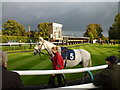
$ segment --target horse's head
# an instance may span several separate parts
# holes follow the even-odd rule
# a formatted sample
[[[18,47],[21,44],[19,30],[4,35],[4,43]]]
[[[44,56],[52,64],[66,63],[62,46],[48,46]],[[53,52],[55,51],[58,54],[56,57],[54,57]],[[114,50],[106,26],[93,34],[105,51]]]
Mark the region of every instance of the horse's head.
[[[45,46],[45,42],[43,38],[41,37],[40,36],[40,40],[34,48],[34,55],[36,55],[41,52],[41,51],[46,49]]]

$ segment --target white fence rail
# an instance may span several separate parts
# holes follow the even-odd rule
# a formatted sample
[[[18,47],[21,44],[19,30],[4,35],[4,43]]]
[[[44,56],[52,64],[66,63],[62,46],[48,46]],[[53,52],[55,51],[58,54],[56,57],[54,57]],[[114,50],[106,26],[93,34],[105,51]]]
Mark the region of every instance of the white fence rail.
[[[54,74],[58,74],[65,73],[63,74],[72,73],[77,73],[81,72],[90,71],[102,69],[106,68],[108,65],[102,65],[100,66],[88,67],[84,68],[70,69],[56,70],[30,70],[18,71],[12,70],[15,72],[19,73],[21,75],[45,75]],[[117,64],[120,65],[120,63]]]
[[[31,45],[36,44],[38,43],[0,43],[0,46],[11,45],[9,46],[14,45],[28,45],[33,44]]]
[[[63,74],[68,73],[77,73],[81,72],[90,71],[102,69],[106,68],[108,65],[103,65],[99,66],[91,67],[76,69],[70,69],[56,70],[33,70],[19,71],[13,71],[19,73],[21,75],[43,75],[54,74],[58,74],[65,73]],[[69,88],[70,89],[71,88],[75,88],[73,89],[78,88],[86,88],[83,90],[87,89],[86,90],[95,88],[99,88],[95,86],[94,87],[93,83],[87,83],[89,84],[76,85],[72,86],[60,87],[62,88],[48,89],[49,90],[61,90]],[[120,63],[117,64],[120,65]]]
[[[102,65],[100,66],[90,67],[84,68],[70,69],[56,70],[28,70],[20,71],[16,71],[12,70],[15,72],[19,73],[21,75],[45,75],[54,74],[58,74],[65,73],[63,74],[70,73],[77,73],[81,72],[90,71],[96,70],[103,69],[107,67],[107,65]]]
[[[95,86],[94,87],[93,83],[90,83],[86,84],[76,85],[64,87],[60,87],[63,89],[74,88],[83,88],[81,89],[85,88],[83,89],[86,90],[84,89],[88,90],[88,87],[90,89],[95,88],[99,88]]]
[[[29,44],[33,45],[36,45],[38,43],[21,43],[17,42],[19,43],[0,43],[0,46],[5,46],[18,45],[31,45]],[[63,42],[51,42],[54,44],[61,44]]]

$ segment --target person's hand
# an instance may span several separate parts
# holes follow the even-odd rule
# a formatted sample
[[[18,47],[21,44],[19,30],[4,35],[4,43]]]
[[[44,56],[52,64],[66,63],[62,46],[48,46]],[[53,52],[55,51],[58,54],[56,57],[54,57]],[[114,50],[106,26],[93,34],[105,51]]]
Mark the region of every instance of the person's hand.
[[[52,74],[52,77],[56,76],[54,75],[56,74]]]
[[[52,59],[52,56],[49,56],[50,59]]]

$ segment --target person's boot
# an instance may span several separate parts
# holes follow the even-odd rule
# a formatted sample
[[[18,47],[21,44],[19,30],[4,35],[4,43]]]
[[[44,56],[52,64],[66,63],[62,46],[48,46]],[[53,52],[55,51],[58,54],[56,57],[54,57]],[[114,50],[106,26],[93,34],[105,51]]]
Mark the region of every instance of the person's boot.
[[[62,74],[57,74],[57,76],[58,86],[61,87],[63,86],[62,79]]]
[[[48,88],[55,88],[55,76],[51,76],[48,83]]]

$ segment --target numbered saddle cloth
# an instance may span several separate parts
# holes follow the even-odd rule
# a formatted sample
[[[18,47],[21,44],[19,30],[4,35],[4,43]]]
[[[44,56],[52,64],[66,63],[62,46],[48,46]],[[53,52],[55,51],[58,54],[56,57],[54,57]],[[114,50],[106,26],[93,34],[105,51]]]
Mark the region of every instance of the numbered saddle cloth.
[[[75,60],[75,54],[74,50],[66,48],[67,47],[61,47],[61,55],[65,61],[65,59],[71,60]]]

